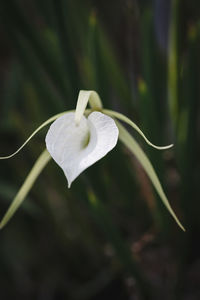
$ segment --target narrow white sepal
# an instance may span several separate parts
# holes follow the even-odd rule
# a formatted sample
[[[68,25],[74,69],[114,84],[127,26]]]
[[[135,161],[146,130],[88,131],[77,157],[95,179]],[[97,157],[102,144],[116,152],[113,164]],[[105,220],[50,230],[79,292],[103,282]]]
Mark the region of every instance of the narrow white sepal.
[[[46,143],[47,149],[52,157],[63,170],[68,181],[68,187],[70,187],[72,182],[74,181],[77,176],[87,168],[103,157],[116,146],[118,138],[118,129],[114,121],[111,117],[95,111],[89,115],[89,117],[82,116],[78,127],[75,122],[75,113],[71,112],[67,113],[56,120],[50,127],[46,137]]]

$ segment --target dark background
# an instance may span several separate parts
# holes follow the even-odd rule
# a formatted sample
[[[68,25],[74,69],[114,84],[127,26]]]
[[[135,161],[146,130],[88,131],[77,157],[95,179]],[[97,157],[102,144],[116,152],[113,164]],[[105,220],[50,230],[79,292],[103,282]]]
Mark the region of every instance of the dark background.
[[[98,91],[105,107],[124,113],[139,125],[153,143],[163,145],[174,142],[174,149],[161,152],[149,148],[135,132],[131,131],[145,150],[154,166],[174,210],[186,228],[186,234],[180,230],[162,204],[142,168],[130,153],[120,144],[104,158],[80,175],[69,190],[63,172],[53,161],[46,167],[23,204],[9,223],[0,233],[0,299],[68,299],[72,300],[101,299],[167,299],[195,300],[200,299],[200,251],[199,152],[199,141],[200,117],[199,113],[200,39],[200,5],[198,1],[160,0],[149,1],[129,0],[106,1],[56,0],[0,1],[0,121],[1,155],[10,154],[46,119],[62,111],[75,108],[78,93],[80,89],[92,89]],[[0,216],[2,217],[35,161],[45,146],[44,140],[47,129],[43,129],[15,158],[0,162]]]

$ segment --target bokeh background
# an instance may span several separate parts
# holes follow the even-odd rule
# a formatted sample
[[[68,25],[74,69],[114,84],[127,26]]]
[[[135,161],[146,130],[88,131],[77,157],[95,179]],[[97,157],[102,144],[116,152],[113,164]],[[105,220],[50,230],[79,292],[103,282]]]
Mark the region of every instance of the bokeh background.
[[[10,154],[20,145],[38,125],[56,113],[75,108],[78,93],[80,89],[93,89],[99,93],[105,107],[124,113],[139,125],[153,143],[163,145],[173,142],[176,146],[171,150],[160,152],[147,146],[135,132],[131,131],[145,150],[154,166],[173,208],[186,228],[186,234],[181,231],[161,203],[144,171],[132,155],[120,144],[104,158],[83,173],[73,184],[69,191],[61,169],[52,160],[42,173],[25,201],[11,221],[0,233],[0,299],[27,299],[50,300],[58,299],[83,300],[169,299],[194,300],[200,299],[200,254],[199,150],[200,116],[199,112],[200,76],[200,2],[183,0],[125,0],[95,1],[83,0],[0,0],[0,136],[1,142],[0,155]],[[0,217],[2,217],[44,146],[44,140],[47,129],[43,129],[16,157],[6,161],[0,161]]]

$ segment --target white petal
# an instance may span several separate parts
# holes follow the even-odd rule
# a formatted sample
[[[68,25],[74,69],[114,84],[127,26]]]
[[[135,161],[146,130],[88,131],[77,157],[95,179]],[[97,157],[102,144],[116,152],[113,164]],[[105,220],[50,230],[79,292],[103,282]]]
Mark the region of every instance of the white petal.
[[[76,177],[87,168],[103,157],[116,146],[118,138],[118,129],[113,119],[99,112],[94,112],[89,115],[88,119],[83,116],[80,121],[79,125],[75,125],[75,113],[70,112],[57,119],[50,127],[46,137],[46,145],[48,150],[52,157],[63,170],[67,178],[69,187]]]

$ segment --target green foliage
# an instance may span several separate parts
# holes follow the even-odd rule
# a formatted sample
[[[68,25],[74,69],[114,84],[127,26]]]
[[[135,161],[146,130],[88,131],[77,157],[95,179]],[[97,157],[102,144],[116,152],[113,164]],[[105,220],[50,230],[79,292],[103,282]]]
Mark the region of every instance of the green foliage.
[[[49,164],[20,210],[1,234],[0,260],[1,296],[6,299],[21,298],[34,299],[38,298],[67,299],[128,299],[132,298],[159,299],[165,294],[168,298],[184,299],[191,287],[188,278],[191,270],[188,261],[194,264],[199,258],[192,253],[200,248],[197,239],[200,230],[199,215],[199,113],[199,70],[200,22],[199,3],[172,0],[169,22],[168,49],[160,45],[157,30],[163,30],[156,22],[155,6],[147,1],[130,1],[107,2],[106,6],[98,1],[43,0],[27,1],[10,0],[0,2],[0,19],[2,30],[1,63],[5,66],[1,71],[2,84],[1,89],[1,155],[12,153],[44,120],[63,111],[74,109],[80,89],[97,90],[105,107],[124,113],[140,126],[148,138],[156,144],[175,143],[175,149],[162,153],[144,146],[148,156],[165,187],[171,205],[186,226],[186,235],[180,232],[160,205],[140,165],[123,146],[118,145],[116,150],[81,175],[69,191],[63,173],[53,164]],[[0,213],[2,217],[17,189],[22,183],[29,169],[44,147],[45,128],[20,155],[8,161],[1,161],[0,188]],[[170,262],[174,271],[167,272],[168,283],[164,286],[160,279],[169,267],[165,265],[165,257],[161,255],[163,244],[166,252],[174,253]],[[114,14],[115,8],[118,21],[117,30]],[[136,280],[136,286],[128,276]],[[159,14],[163,14],[161,4]],[[110,10],[113,16],[107,17]]]

